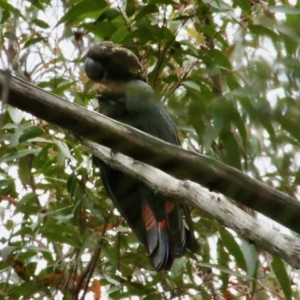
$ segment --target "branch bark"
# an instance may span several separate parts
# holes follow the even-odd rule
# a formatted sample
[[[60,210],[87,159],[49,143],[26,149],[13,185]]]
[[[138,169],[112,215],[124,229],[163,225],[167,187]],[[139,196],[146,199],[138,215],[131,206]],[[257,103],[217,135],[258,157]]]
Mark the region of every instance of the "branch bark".
[[[80,138],[80,142],[88,148],[94,155],[98,157],[110,166],[142,181],[151,188],[157,191],[167,198],[177,201],[186,203],[194,207],[201,209],[216,219],[225,226],[232,229],[240,235],[241,237],[267,251],[280,257],[288,263],[294,268],[300,269],[300,239],[289,235],[283,234],[255,219],[231,203],[222,195],[211,192],[197,184],[187,180],[182,181],[174,178],[160,170],[140,162],[134,160],[120,153],[112,153],[110,149],[84,139]]]
[[[200,184],[212,191],[216,191],[263,214],[300,234],[300,202],[295,199],[260,182],[235,169],[206,156],[191,152],[167,143],[133,128],[113,120],[98,113],[90,111],[37,88],[19,79],[11,77],[10,89],[8,103],[37,117],[59,126],[79,136],[83,136],[90,140],[108,147],[116,152],[120,152],[126,155],[160,169],[179,179],[190,180]],[[2,90],[5,79],[3,72],[0,72],[0,90]]]

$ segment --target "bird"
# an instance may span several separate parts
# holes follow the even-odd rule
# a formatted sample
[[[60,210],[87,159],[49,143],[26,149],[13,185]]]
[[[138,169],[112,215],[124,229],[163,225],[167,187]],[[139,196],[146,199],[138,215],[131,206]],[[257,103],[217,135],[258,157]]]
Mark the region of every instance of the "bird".
[[[170,270],[175,259],[182,256],[187,248],[194,252],[198,251],[198,243],[195,237],[191,215],[188,207],[165,198],[140,181],[110,167],[100,159],[94,156],[93,161],[100,170],[102,181],[107,192],[114,204],[145,248],[152,269],[156,271]],[[147,77],[142,65],[136,55],[128,49],[107,41],[95,45],[88,49],[84,66],[85,72],[88,78],[97,85],[99,112],[113,119],[129,125],[172,144],[179,145],[175,124],[152,88],[147,83]],[[183,214],[185,218],[186,227],[183,220]]]

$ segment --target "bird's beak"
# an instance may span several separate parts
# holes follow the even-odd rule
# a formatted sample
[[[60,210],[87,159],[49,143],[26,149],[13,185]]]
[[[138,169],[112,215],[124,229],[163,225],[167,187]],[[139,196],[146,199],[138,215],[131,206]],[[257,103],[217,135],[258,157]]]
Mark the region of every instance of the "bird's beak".
[[[87,54],[89,50],[89,48],[87,48],[87,50],[86,48],[82,54],[81,53],[80,60],[81,60],[85,59],[87,56]]]

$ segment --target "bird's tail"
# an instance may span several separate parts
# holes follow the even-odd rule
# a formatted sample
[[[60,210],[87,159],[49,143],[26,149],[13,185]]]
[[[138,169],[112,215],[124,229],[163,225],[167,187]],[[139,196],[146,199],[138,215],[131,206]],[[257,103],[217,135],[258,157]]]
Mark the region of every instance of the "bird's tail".
[[[146,247],[150,262],[153,268],[157,271],[164,269],[167,270],[171,267],[174,259],[183,255],[186,247],[186,232],[180,212],[179,206],[177,203],[166,201],[165,204],[165,215],[164,219],[157,221],[153,212],[147,202],[145,200],[142,207],[143,217],[146,228]]]

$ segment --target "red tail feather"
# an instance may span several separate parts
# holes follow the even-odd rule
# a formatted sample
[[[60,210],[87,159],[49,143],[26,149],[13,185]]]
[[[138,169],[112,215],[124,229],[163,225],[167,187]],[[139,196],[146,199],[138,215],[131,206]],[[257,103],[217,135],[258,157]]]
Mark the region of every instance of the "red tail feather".
[[[169,269],[174,259],[184,254],[186,238],[185,233],[185,228],[183,224],[178,205],[172,202],[165,202],[165,220],[157,221],[150,207],[146,201],[144,201],[142,206],[143,218],[146,230],[146,247],[152,267],[156,270]]]

